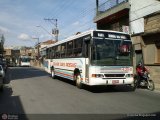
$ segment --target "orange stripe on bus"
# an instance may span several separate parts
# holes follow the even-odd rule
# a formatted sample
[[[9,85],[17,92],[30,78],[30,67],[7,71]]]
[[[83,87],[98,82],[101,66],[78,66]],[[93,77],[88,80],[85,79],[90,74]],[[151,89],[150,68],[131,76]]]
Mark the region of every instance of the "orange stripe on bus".
[[[55,72],[55,73],[64,75],[65,76],[74,77],[71,75],[60,72]]]
[[[71,75],[60,72],[54,72],[58,74],[59,74],[70,77],[74,77]],[[83,81],[83,78],[81,78],[81,81]]]

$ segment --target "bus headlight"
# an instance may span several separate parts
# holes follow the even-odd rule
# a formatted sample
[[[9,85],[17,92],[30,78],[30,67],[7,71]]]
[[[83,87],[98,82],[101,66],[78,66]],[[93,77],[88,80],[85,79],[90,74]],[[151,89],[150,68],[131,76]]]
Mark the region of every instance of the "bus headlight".
[[[95,78],[103,78],[105,76],[102,74],[92,74],[92,77]]]
[[[133,74],[126,74],[125,77],[133,77]]]

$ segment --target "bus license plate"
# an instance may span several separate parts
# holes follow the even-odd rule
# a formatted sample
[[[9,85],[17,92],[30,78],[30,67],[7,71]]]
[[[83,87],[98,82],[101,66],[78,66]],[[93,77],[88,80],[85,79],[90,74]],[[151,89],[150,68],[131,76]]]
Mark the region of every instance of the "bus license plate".
[[[112,84],[118,84],[119,82],[119,80],[112,80]]]

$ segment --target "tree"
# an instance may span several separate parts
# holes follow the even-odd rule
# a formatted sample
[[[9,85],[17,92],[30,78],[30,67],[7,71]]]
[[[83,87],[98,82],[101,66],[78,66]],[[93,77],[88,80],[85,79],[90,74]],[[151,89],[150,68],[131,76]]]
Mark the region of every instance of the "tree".
[[[1,45],[4,45],[5,39],[4,35],[2,33],[1,40]]]

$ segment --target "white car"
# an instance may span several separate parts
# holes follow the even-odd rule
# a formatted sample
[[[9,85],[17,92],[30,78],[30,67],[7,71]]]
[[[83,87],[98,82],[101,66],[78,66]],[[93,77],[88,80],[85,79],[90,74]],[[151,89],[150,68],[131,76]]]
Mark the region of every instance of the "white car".
[[[4,82],[5,72],[3,69],[2,65],[0,65],[0,91],[3,91],[3,86]]]

